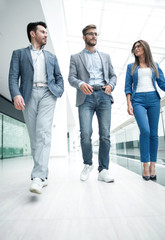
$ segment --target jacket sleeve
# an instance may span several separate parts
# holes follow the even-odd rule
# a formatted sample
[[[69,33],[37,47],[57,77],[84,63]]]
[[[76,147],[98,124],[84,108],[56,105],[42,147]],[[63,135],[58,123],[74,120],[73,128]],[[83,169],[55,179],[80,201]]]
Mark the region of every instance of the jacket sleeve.
[[[21,95],[19,88],[19,84],[20,70],[19,58],[19,54],[18,50],[14,51],[13,52],[10,64],[9,73],[9,78],[8,76],[9,84],[9,90],[11,95],[12,101],[14,97],[18,95]]]
[[[68,80],[71,86],[77,88],[75,89],[80,89],[80,87],[83,82],[83,81],[78,78],[78,74],[76,62],[75,57],[72,55],[70,59],[70,63],[69,72]]]
[[[156,78],[157,83],[161,90],[165,91],[165,80],[164,75],[161,69],[158,64],[157,65],[159,76],[160,77]]]
[[[133,78],[131,74],[131,68],[132,64],[128,64],[130,65],[127,65],[127,68],[125,80],[125,94],[128,95],[126,94],[131,94],[132,96],[132,88],[133,82]]]
[[[109,86],[110,84],[112,88],[112,92],[113,91],[116,85],[117,81],[117,77],[114,71],[114,68],[113,68],[110,56],[108,54],[109,62],[108,60],[109,64],[109,77],[110,81],[109,79]]]
[[[57,58],[58,57],[54,56],[55,61],[54,62],[54,75],[56,87],[58,90],[58,92],[59,96],[57,97],[61,97],[64,91],[64,82],[60,69]]]

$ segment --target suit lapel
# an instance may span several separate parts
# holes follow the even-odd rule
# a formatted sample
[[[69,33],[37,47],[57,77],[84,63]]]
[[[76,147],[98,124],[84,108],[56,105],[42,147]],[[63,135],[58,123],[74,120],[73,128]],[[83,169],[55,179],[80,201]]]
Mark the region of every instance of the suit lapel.
[[[43,51],[43,52],[45,59],[46,72],[48,76],[48,71],[49,73],[48,68],[49,64],[48,63],[48,57],[49,59],[48,52],[44,50]]]
[[[33,68],[33,62],[32,58],[29,47],[28,47],[26,48],[25,49],[26,53],[30,62]]]
[[[86,60],[85,57],[84,51],[81,51],[79,55],[82,62],[87,71],[88,71],[87,66]]]
[[[136,82],[137,80],[138,82],[138,73],[139,67],[138,65],[135,71]]]
[[[48,60],[48,55],[46,51],[44,49],[43,52],[45,59],[46,66],[47,66]]]
[[[152,79],[154,79],[156,75],[154,69],[152,67]]]
[[[103,73],[105,77],[105,71],[106,73],[105,67],[105,63],[104,65],[105,60],[104,55],[101,55],[103,54],[98,51],[98,53],[100,57],[103,69]]]

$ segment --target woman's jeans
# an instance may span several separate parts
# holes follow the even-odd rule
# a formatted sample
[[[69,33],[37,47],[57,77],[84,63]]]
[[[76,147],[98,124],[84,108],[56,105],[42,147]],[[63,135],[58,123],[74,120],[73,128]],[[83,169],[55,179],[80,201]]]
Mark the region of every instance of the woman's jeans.
[[[141,161],[144,162],[156,162],[157,158],[158,142],[158,127],[160,111],[160,99],[156,91],[152,91],[154,92],[146,92],[136,93],[133,100],[132,101],[133,110],[136,121],[140,130],[140,151]]]
[[[92,165],[92,143],[91,139],[92,133],[92,121],[94,113],[95,111],[97,116],[99,128],[99,152],[98,156],[99,160],[99,165],[98,170],[101,171],[104,169],[108,169],[109,165],[109,161],[110,141],[110,132],[111,110],[111,100],[110,95],[106,94],[103,90],[93,91],[92,95],[87,95],[85,100],[83,104],[79,106],[79,120],[80,124],[81,140],[82,155],[83,155],[84,164]]]

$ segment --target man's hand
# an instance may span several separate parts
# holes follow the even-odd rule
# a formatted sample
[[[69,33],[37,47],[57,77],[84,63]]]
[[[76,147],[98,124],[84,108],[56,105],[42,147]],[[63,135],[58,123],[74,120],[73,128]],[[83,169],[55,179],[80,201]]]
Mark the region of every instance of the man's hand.
[[[14,97],[14,105],[17,110],[24,110],[24,107],[25,105],[23,97],[20,95],[18,95]]]
[[[86,94],[87,95],[91,95],[93,91],[92,87],[86,83],[83,83],[80,88],[82,92]]]
[[[109,95],[111,94],[112,89],[111,85],[106,85],[103,87],[101,87],[105,89],[105,93]]]

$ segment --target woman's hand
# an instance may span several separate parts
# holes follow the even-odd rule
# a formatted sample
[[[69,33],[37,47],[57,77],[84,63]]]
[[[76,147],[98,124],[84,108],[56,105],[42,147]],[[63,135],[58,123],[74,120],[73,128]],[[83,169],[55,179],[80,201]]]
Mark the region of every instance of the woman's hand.
[[[133,116],[134,115],[133,112],[133,108],[131,102],[129,102],[127,106],[127,108],[128,114]]]

